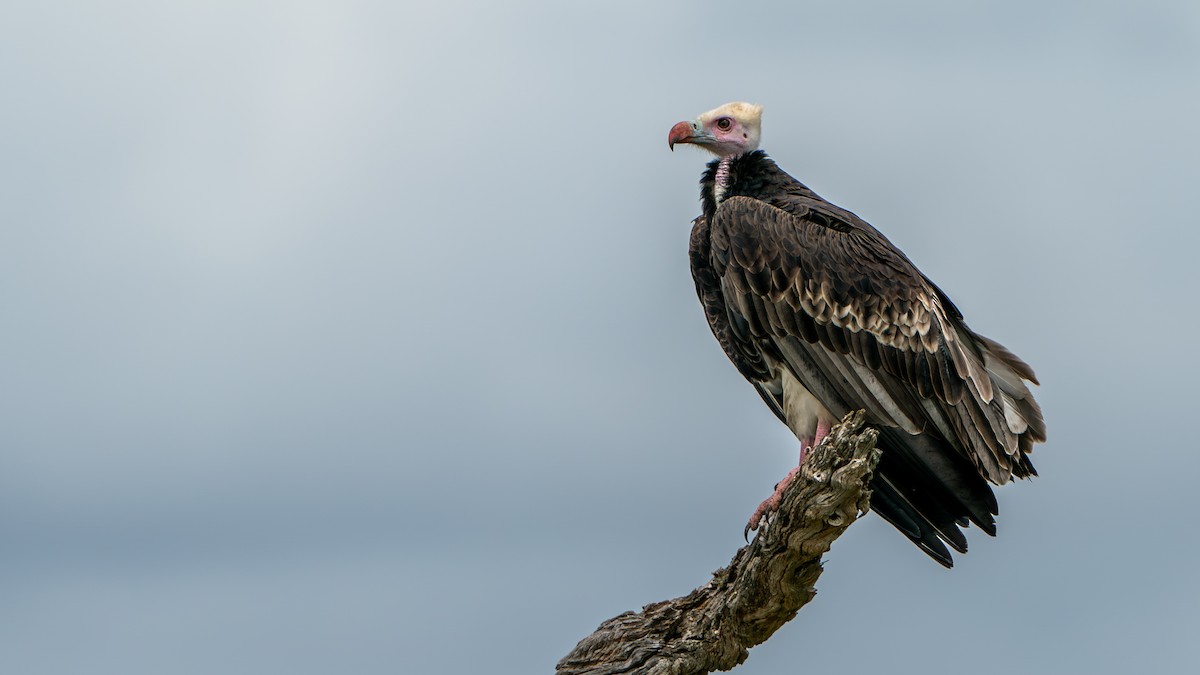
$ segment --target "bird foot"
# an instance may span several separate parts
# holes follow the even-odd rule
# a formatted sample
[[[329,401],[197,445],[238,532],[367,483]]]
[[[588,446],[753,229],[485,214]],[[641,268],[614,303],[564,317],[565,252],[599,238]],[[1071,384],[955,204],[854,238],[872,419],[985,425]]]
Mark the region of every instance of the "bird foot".
[[[833,424],[828,421],[818,421],[814,435],[810,437],[802,437],[799,463],[776,486],[772,495],[761,503],[752,515],[743,533],[746,540],[750,531],[757,531],[765,519],[778,510],[781,504],[784,492],[798,474],[808,452],[822,442],[829,434]]]
[[[764,520],[779,509],[785,490],[794,481],[800,470],[800,466],[797,466],[788,473],[776,486],[773,494],[761,503],[754,512],[744,530],[744,539],[748,540],[748,532],[757,530]]]

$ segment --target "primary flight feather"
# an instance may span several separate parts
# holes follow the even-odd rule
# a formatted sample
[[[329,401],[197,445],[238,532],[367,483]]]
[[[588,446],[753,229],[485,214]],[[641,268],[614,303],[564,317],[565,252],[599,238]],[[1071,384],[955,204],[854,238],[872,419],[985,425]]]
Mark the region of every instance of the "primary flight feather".
[[[690,244],[691,268],[698,295],[713,333],[731,361],[752,384],[769,407],[800,438],[802,451],[819,443],[834,422],[852,410],[863,409],[880,434],[881,459],[873,480],[872,507],[939,563],[953,565],[947,545],[963,553],[968,545],[961,529],[971,522],[994,536],[997,505],[990,485],[1036,474],[1027,454],[1047,437],[1042,414],[1026,383],[1038,384],[1033,369],[1003,346],[970,330],[952,301],[882,234],[854,214],[828,202],[780,169],[759,147],[762,107],[740,102],[725,105],[670,128],[668,145],[694,144],[715,154],[701,180],[702,215],[695,219]],[[777,504],[795,469],[753,515],[747,529],[753,529]]]

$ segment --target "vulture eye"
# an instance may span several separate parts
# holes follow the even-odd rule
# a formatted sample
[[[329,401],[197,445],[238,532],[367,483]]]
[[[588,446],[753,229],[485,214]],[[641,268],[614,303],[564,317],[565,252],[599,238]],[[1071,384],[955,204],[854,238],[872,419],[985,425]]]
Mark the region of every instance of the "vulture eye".
[[[724,117],[717,120],[716,123],[717,128],[722,131],[728,131],[732,128],[732,123],[731,119],[727,117]]]

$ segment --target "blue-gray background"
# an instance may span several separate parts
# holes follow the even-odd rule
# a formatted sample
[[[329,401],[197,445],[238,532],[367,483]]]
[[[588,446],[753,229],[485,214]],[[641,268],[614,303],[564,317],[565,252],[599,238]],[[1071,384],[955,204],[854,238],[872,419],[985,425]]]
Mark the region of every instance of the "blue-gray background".
[[[764,104],[764,145],[793,175],[880,227],[957,300],[974,328],[1003,342],[1038,368],[1051,441],[1034,454],[1042,478],[1000,490],[1000,538],[970,532],[972,551],[947,573],[872,515],[834,545],[816,599],[738,672],[928,672],[929,664],[977,673],[1186,672],[1200,667],[1193,640],[1200,627],[1194,449],[1200,178],[1200,6],[1193,2],[1085,2],[587,3],[203,2],[11,3],[0,10],[0,443],[0,670],[6,673],[543,673],[604,618],[691,590],[731,557],[748,514],[796,459],[796,444],[719,352],[694,298],[684,253],[704,155],[666,150],[667,128],[730,99]]]

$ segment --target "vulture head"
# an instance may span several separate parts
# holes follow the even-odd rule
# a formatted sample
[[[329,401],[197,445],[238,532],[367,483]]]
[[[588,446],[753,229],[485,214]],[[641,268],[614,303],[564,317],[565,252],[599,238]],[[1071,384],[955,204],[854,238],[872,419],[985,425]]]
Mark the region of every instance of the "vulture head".
[[[670,149],[676,144],[690,143],[699,146],[722,158],[739,156],[759,149],[762,106],[741,102],[732,102],[700,115],[695,120],[679,122],[670,129],[668,140]]]

